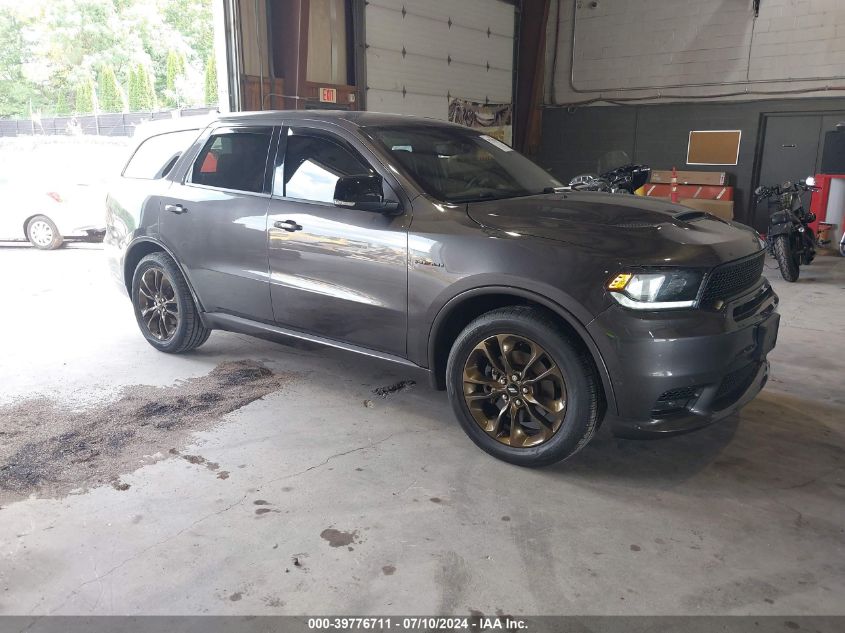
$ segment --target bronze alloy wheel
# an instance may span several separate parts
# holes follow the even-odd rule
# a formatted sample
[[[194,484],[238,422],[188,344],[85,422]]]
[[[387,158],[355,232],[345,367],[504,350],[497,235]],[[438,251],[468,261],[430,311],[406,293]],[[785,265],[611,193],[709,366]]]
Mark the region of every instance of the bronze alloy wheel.
[[[475,420],[487,434],[502,444],[517,448],[537,446],[551,439],[561,426],[566,412],[566,386],[560,369],[548,353],[534,341],[522,336],[511,334],[498,334],[484,339],[470,351],[463,372],[463,392],[466,405]]]
[[[151,267],[144,271],[140,280],[138,301],[141,318],[150,334],[156,339],[163,342],[169,340],[174,336],[179,324],[179,312],[176,294],[171,281],[163,269],[156,267]]]

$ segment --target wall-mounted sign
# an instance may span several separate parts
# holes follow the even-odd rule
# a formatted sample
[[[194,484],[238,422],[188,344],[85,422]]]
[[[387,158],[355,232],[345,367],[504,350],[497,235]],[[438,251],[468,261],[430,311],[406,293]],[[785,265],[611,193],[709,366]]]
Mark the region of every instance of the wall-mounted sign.
[[[448,106],[448,121],[483,130],[488,135],[508,145],[512,144],[512,104],[502,104],[480,103],[453,97]]]
[[[320,102],[336,103],[337,99],[337,92],[335,88],[329,88],[321,87],[319,90],[319,98]]]
[[[687,159],[687,165],[737,165],[741,140],[741,130],[710,130],[706,131],[690,131],[689,136]]]

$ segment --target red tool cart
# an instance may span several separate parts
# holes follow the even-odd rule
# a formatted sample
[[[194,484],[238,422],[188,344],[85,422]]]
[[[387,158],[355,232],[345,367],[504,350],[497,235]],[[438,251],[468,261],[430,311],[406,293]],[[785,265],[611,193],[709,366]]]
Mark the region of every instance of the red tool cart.
[[[816,235],[818,234],[819,222],[835,225],[834,234],[830,237],[838,242],[845,228],[843,224],[843,216],[845,216],[845,174],[821,174],[815,176],[815,186],[820,189],[812,193],[810,209],[816,216],[816,220],[810,225]]]

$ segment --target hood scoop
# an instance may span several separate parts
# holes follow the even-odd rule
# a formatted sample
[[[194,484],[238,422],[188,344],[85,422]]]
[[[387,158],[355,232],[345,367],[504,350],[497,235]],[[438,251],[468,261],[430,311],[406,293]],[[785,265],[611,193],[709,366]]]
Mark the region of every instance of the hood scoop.
[[[688,211],[684,211],[677,213],[672,216],[675,220],[683,222],[689,222],[710,217],[707,213],[701,211],[695,210],[690,210]]]
[[[646,228],[654,228],[655,224],[653,222],[637,221],[632,221],[622,222],[614,224],[614,226],[622,228],[629,228],[633,229]]]

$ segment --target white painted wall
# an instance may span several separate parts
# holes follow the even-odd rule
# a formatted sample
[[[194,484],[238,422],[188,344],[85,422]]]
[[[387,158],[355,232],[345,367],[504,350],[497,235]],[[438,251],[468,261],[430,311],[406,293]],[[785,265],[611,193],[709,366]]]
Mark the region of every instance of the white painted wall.
[[[554,95],[551,89],[551,72],[557,0],[552,0],[548,33],[546,103],[569,103],[597,97],[639,97],[659,94],[657,88],[623,92],[616,89],[661,86],[660,94],[691,96],[733,92],[794,90],[800,88],[824,89],[828,85],[845,86],[845,65],[845,0],[761,0],[759,16],[755,20],[751,0],[571,0],[560,0],[557,66],[554,76]],[[569,85],[573,14],[573,3],[575,24],[574,86],[585,93],[574,92]],[[689,85],[715,82],[740,82],[735,85],[695,87]],[[807,77],[834,77],[820,81],[788,81]],[[773,98],[769,95],[748,94],[741,98]],[[845,96],[845,92],[827,93],[832,96]],[[807,96],[824,94],[823,90]]]
[[[512,103],[512,85],[514,5],[498,0],[369,0],[365,8],[367,77],[366,108],[371,111],[390,112],[446,119],[448,115],[448,95],[480,102]]]

